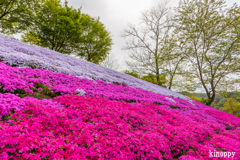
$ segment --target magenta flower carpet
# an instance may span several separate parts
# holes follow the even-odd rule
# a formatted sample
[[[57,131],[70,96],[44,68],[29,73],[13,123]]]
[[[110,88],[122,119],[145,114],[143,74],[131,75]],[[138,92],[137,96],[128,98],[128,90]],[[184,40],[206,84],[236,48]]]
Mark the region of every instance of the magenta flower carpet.
[[[103,160],[107,159],[126,160],[181,160],[240,159],[240,118],[192,100],[182,95],[139,79],[86,62],[39,47],[26,44],[0,36],[0,156],[1,160],[19,159],[42,160],[61,159],[78,160]]]

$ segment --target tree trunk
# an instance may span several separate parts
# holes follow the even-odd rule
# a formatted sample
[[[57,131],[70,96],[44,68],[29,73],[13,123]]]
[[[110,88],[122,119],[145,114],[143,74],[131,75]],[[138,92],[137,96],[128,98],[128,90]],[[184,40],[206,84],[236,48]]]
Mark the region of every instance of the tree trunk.
[[[157,83],[160,84],[160,80],[159,71],[158,59],[155,58],[156,66],[156,75]]]
[[[87,59],[87,61],[90,61],[91,59],[90,52],[88,52]]]
[[[173,78],[174,75],[171,75],[171,76],[168,89],[170,90],[172,86]]]
[[[209,101],[207,101],[206,105],[211,106],[212,103],[215,99],[215,91],[213,91],[213,95],[210,97],[208,97]]]

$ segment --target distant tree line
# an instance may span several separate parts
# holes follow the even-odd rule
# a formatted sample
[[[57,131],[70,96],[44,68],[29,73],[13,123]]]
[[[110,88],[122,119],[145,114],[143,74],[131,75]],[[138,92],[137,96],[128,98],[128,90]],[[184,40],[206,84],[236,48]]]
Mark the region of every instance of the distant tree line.
[[[66,0],[62,5],[60,0],[0,0],[0,27],[2,33],[11,34],[18,33],[22,33],[22,41],[48,48],[61,53],[66,54],[74,53],[75,55],[79,56],[88,61],[98,64],[105,59],[111,50],[112,42],[109,31],[106,30],[105,26],[101,23],[99,18],[94,18],[87,14],[81,13],[81,8],[77,9],[68,6],[68,2]]]
[[[214,101],[211,106],[218,109],[223,111],[234,115],[240,117],[240,92],[238,91],[232,92],[228,92],[224,91],[222,92],[218,92]],[[180,92],[180,93],[185,95],[193,99],[202,103],[206,103],[207,99],[207,97],[206,93],[192,93],[185,91],[184,92]]]

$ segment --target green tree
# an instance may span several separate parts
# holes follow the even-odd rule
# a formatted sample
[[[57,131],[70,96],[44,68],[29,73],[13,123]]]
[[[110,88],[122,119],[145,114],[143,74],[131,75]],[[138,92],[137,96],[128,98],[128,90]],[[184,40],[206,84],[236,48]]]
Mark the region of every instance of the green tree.
[[[37,10],[34,19],[34,23],[22,37],[22,40],[31,44],[35,44],[44,47],[48,48],[55,51],[67,54],[70,54],[75,46],[80,42],[80,36],[82,32],[81,18],[81,14],[80,9],[76,10],[68,6],[66,0],[64,6],[61,5],[59,0],[46,0],[46,2],[42,4],[41,9]]]
[[[37,4],[42,1],[36,0],[0,0],[0,28],[2,33],[8,33],[6,34],[22,32],[24,30],[29,26],[30,26],[32,22],[33,11],[34,7],[36,9]]]
[[[231,98],[227,98],[227,101],[224,105],[223,111],[227,112],[236,116],[240,117],[240,103],[238,103],[235,99]]]
[[[34,22],[33,24],[22,37],[23,41],[26,42],[48,48],[55,51],[66,54],[74,53],[76,55],[80,56],[88,61],[98,64],[105,59],[111,49],[112,41],[108,33],[99,19],[95,19],[86,14],[81,13],[81,9],[74,9],[73,7],[69,7],[67,0],[62,6],[59,0],[46,0],[41,6],[35,13]]]
[[[112,43],[112,38],[111,40],[110,34],[106,29],[102,22],[101,23],[99,18],[93,18],[86,14],[83,14],[84,18],[81,22],[83,27],[82,30],[83,32],[81,36],[82,40],[80,44],[77,48],[77,50],[78,56],[82,57],[88,61],[98,64],[104,60],[110,52]]]
[[[202,86],[206,93],[208,99],[206,103],[207,105],[211,105],[215,98],[217,91],[227,83],[233,85],[234,81],[232,74],[240,71],[240,57],[239,59],[240,51],[240,36],[239,21],[240,19],[239,8],[236,4],[229,8],[224,8],[225,4],[225,0],[181,0],[176,10],[177,13],[175,17],[176,27],[176,36],[179,37],[179,44],[184,44],[184,50],[183,54],[185,54],[190,67],[186,68],[193,78],[198,85]]]

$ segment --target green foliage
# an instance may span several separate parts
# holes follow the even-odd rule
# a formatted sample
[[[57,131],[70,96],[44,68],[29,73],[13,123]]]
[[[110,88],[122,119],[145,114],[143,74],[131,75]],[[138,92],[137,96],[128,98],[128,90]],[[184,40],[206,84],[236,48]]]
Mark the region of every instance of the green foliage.
[[[35,13],[35,17],[33,19],[33,24],[28,30],[22,37],[24,42],[28,42],[31,44],[35,44],[44,47],[66,54],[70,54],[77,43],[81,42],[79,38],[82,33],[81,16],[80,8],[77,10],[67,6],[67,1],[63,6],[60,4],[60,0],[46,0],[41,6]]]
[[[110,50],[111,50],[112,40],[109,33],[105,28],[105,26],[101,23],[99,18],[95,18],[97,19],[91,17],[87,14],[82,14],[82,20],[81,18],[82,26],[82,32],[81,39],[82,39],[81,43],[77,46],[76,51],[77,55],[82,57],[88,61],[98,64],[104,60],[107,56],[108,55]]]
[[[217,94],[215,99],[211,106],[218,109],[223,111],[234,115],[240,117],[240,104],[239,97],[240,93],[238,92],[228,92],[224,91]],[[185,92],[179,92],[182,94],[187,96],[192,99],[200,102],[205,104],[209,103],[210,100],[208,99],[206,94],[202,93],[192,93],[184,91]]]
[[[165,74],[161,74],[159,77],[159,78],[158,82],[156,76],[150,73],[148,75],[144,76],[141,77],[141,79],[155,84],[159,85],[163,87],[166,87],[166,85],[165,85],[167,81],[166,79],[166,75]]]
[[[31,95],[27,92],[26,92],[22,89],[16,89],[14,92],[15,95],[18,94],[18,96],[22,98]],[[3,84],[0,84],[0,93],[10,93],[12,92],[2,89],[4,88]]]
[[[0,121],[4,121],[13,120],[16,122],[16,119],[12,118],[11,119],[12,114],[16,111],[12,110],[9,112],[11,113],[5,116],[2,116],[1,120],[0,118]],[[12,126],[12,124],[10,121],[9,125]]]
[[[127,103],[136,103],[136,100],[123,100]]]
[[[118,85],[127,86],[123,81],[123,83],[115,82],[111,82],[114,84]]]
[[[236,99],[231,98],[227,98],[227,102],[223,104],[225,105],[224,106],[223,111],[227,112],[236,116],[240,117],[240,103],[235,100]]]
[[[162,105],[162,104],[158,102],[154,102],[153,104],[158,105]]]
[[[147,81],[151,83],[159,85],[163,87],[167,87],[166,86],[165,84],[167,83],[166,76],[165,74],[160,75],[159,81],[158,82],[156,76],[150,73],[147,75],[143,76],[139,75],[136,71],[132,71],[126,70],[123,72],[126,74],[128,74],[134,77]]]
[[[103,24],[97,19],[93,18],[86,14],[81,13],[81,9],[74,9],[73,7],[69,7],[67,1],[65,1],[64,5],[61,5],[60,0],[46,0],[41,6],[35,13],[35,17],[33,19],[33,25],[26,31],[22,37],[22,41],[48,48],[55,51],[65,54],[75,53],[88,61],[98,64],[106,58],[111,48],[112,42],[109,33],[105,28]]]
[[[240,98],[239,100],[240,94],[240,93],[236,91],[235,92],[231,92],[223,91],[222,92],[218,92],[216,95],[216,97],[214,101],[211,106],[218,109],[223,111],[224,105],[228,104],[227,99],[233,99],[233,100],[237,102],[235,103],[240,103]],[[233,113],[229,112],[231,110],[226,110],[224,111],[232,114]]]
[[[138,78],[140,78],[140,76],[137,72],[133,71],[125,70],[124,73],[132,76]]]
[[[176,106],[169,106],[173,109],[180,109],[180,107]]]
[[[36,87],[32,90],[36,92],[38,91],[40,94],[35,94],[34,98],[35,97],[38,98],[36,96],[40,95],[41,96],[42,94],[44,99],[44,94],[47,99],[47,96],[51,96],[49,97],[52,98],[60,95],[60,93],[59,92],[55,93],[54,91],[50,90],[48,86],[41,83],[36,83],[34,87]],[[40,88],[42,88],[42,90],[40,91],[37,90]]]
[[[209,103],[210,100],[206,97],[206,94],[200,93],[192,93],[185,91],[181,92],[180,93],[182,94],[189,97],[190,98],[194,100],[202,103],[205,104]]]
[[[190,96],[189,98],[190,98],[196,101],[203,103],[203,98],[199,97]]]
[[[41,0],[0,0],[0,26],[1,32],[6,33],[18,33],[24,30],[29,26],[30,26],[32,22],[33,12],[34,8],[36,8],[37,4],[41,2]]]
[[[33,94],[28,93],[30,92],[25,92],[24,89],[17,89],[12,93],[14,94],[17,95],[22,98],[25,97],[30,96],[28,97],[33,97],[39,99],[43,99],[43,98],[47,99],[51,99],[57,96],[62,95],[58,92],[55,92],[50,89],[49,88],[48,86],[41,83],[36,83],[34,87],[35,88],[31,88],[29,89],[33,90]],[[3,89],[3,85],[1,83],[0,85],[0,93],[11,93],[13,92],[8,91],[7,91]],[[34,78],[37,78],[37,76],[34,76]],[[41,88],[41,90],[37,90],[40,88]]]

